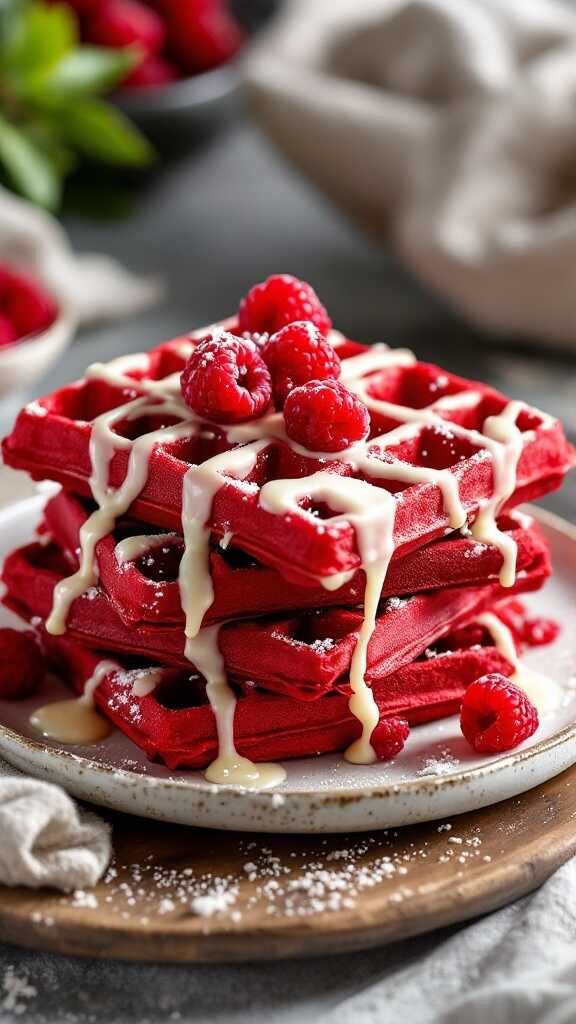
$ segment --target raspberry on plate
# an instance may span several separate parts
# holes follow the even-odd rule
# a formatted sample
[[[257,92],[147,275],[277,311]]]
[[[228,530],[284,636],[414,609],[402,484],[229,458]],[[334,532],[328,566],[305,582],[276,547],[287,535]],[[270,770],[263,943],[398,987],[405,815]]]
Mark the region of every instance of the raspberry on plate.
[[[297,321],[288,325],[272,336],[262,349],[262,356],[271,373],[274,398],[278,407],[282,407],[289,393],[293,388],[313,380],[334,379],[340,377],[341,367],[340,360],[335,350],[322,333],[311,321]]]
[[[338,380],[314,380],[292,390],[285,401],[284,412],[287,433],[290,438],[311,451],[324,452],[335,452],[344,450],[353,444],[362,441],[368,436],[370,425],[369,412],[364,403]]]
[[[270,404],[272,391],[270,373],[253,341],[239,338],[223,330],[203,340],[194,350],[182,372],[181,379],[182,393],[187,404],[199,415],[213,421],[223,423],[235,423],[258,417],[264,413]]]
[[[533,734],[539,726],[538,712],[524,691],[504,676],[494,672],[480,678],[472,683],[466,691],[462,701],[460,723],[463,735],[477,753],[497,753],[513,749]]]
[[[555,642],[561,631],[561,626],[556,620],[549,618],[539,616],[532,618],[527,618],[524,629],[524,641],[529,646],[543,646]]]
[[[323,335],[327,335],[332,326],[332,322],[314,290],[309,284],[287,274],[279,274],[270,277],[252,288],[241,302],[238,316],[239,328],[242,332],[273,333],[292,322],[305,320],[311,321]]]
[[[379,761],[389,761],[402,751],[410,731],[407,719],[396,717],[382,718],[372,733],[370,742]]]
[[[89,10],[85,25],[86,38],[91,42],[105,47],[122,48],[136,44],[148,55],[157,53],[163,45],[165,37],[164,25],[157,13],[137,0],[102,0],[93,10]]]
[[[44,656],[38,645],[34,634],[30,631],[24,632],[9,628],[1,628],[0,633],[0,699],[15,700],[27,697],[34,693],[46,675],[46,666]]]

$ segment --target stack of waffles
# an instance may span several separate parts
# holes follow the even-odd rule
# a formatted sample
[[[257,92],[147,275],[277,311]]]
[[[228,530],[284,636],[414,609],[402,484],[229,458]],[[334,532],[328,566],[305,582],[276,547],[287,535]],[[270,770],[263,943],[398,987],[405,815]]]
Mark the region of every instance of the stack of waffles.
[[[519,593],[539,589],[551,571],[546,544],[536,525],[514,507],[558,487],[574,458],[557,420],[491,389],[420,362],[408,350],[362,346],[331,330],[328,338],[340,357],[342,381],[367,405],[371,422],[369,439],[332,454],[310,452],[289,438],[281,410],[228,426],[201,418],[182,399],[180,375],[205,329],[137,355],[90,367],[85,378],[25,407],[3,447],[7,464],[63,486],[47,505],[37,541],[10,554],[3,569],[8,603],[38,628],[55,671],[149,755],[172,768],[205,769],[210,780],[262,787],[282,780],[281,760],[338,751],[355,763],[371,763],[379,754],[371,739],[382,721],[396,715],[413,725],[455,713],[469,684],[490,671],[522,680],[510,624]]]

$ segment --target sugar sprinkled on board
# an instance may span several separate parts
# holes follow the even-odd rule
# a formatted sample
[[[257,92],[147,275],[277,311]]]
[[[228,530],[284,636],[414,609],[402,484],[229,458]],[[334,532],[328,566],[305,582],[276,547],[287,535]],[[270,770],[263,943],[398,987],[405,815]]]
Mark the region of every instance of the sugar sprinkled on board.
[[[93,892],[77,889],[72,894],[72,906],[76,908],[97,909],[98,907],[98,901],[96,896]]]
[[[221,871],[193,865],[169,866],[157,863],[153,854],[144,855],[140,863],[127,864],[116,861],[109,867],[97,896],[81,889],[59,900],[70,909],[112,907],[120,919],[146,925],[155,920],[199,919],[198,927],[202,930],[235,928],[252,915],[281,918],[303,918],[352,910],[367,892],[380,890],[380,897],[400,903],[419,891],[422,875],[419,866],[453,864],[455,868],[474,861],[487,863],[478,829],[462,830],[460,835],[416,840],[408,833],[388,830],[369,836],[342,836],[337,845],[319,835],[312,844],[296,840],[239,839],[236,844],[236,867]],[[453,832],[449,821],[436,825],[438,834]],[[425,884],[429,886],[430,876],[427,871]]]
[[[224,912],[235,903],[238,893],[238,889],[229,889],[217,888],[202,895],[195,896],[190,903],[190,908],[193,914],[203,917],[211,917],[215,914]]]
[[[0,1010],[20,1016],[26,1013],[28,1009],[27,1001],[37,996],[37,990],[30,982],[29,978],[21,971],[17,973],[14,965],[8,965],[5,970],[1,981],[0,998]]]

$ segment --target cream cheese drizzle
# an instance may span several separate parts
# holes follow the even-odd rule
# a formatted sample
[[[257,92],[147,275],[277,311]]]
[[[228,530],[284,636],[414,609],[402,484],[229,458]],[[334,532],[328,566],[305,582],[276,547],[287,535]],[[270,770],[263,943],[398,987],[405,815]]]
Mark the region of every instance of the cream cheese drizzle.
[[[496,647],[514,667],[514,672],[510,678],[517,686],[523,690],[540,713],[545,713],[553,710],[559,705],[561,698],[561,689],[555,681],[529,668],[522,663],[517,653],[516,645],[511,631],[494,613],[486,612],[479,616],[477,622],[488,630]]]
[[[393,535],[395,512],[395,500],[389,492],[358,479],[339,477],[332,473],[321,471],[304,479],[270,481],[262,487],[260,497],[262,507],[276,515],[299,510],[299,500],[305,495],[327,503],[342,514],[331,517],[332,526],[343,521],[351,523],[356,529],[360,555],[366,574],[364,617],[353,654],[350,669],[350,683],[352,691],[349,707],[362,726],[362,735],[346,752],[347,759],[354,763],[372,763],[376,758],[369,739],[379,719],[379,711],[371,688],[365,681],[368,646],[375,627],[377,610],[389,563],[394,550]]]
[[[219,754],[205,772],[206,780],[218,784],[231,784],[250,789],[263,789],[278,785],[286,779],[286,772],[280,765],[263,763],[256,764],[239,754],[235,746],[234,725],[236,698],[227,680],[224,662],[218,643],[221,624],[199,630],[195,637],[188,637],[186,644],[186,655],[206,679],[206,692],[216,720]]]
[[[120,566],[133,561],[137,560],[149,552],[163,547],[176,539],[178,535],[174,533],[164,533],[166,534],[135,535],[125,538],[116,545],[114,550],[116,560]]]
[[[97,688],[106,676],[119,670],[119,666],[113,662],[104,660],[99,663],[91,677],[86,681],[83,694],[75,699],[53,702],[37,709],[30,718],[31,725],[47,738],[70,745],[87,745],[102,741],[111,731],[110,723],[95,708],[94,695]]]
[[[369,382],[361,377],[356,379],[352,377],[346,384],[363,400],[370,410],[407,424],[427,424],[458,437],[466,439],[480,448],[487,449],[492,458],[494,480],[492,497],[484,501],[471,528],[472,534],[477,541],[495,546],[502,554],[503,561],[500,573],[500,582],[503,587],[512,587],[515,581],[517,546],[513,538],[498,528],[496,520],[503,506],[515,489],[518,463],[523,449],[523,435],[515,423],[526,404],[515,400],[507,404],[500,414],[487,417],[480,432],[446,420],[436,410],[470,407],[481,401],[481,393],[475,392],[445,396],[428,408],[414,409],[379,400],[370,394]],[[387,447],[409,436],[397,428],[374,440],[375,447],[382,443]],[[448,473],[456,485],[454,474]]]
[[[516,421],[525,404],[516,400],[508,404],[500,414],[488,417],[483,424],[483,434],[497,445],[492,449],[494,484],[493,496],[482,504],[479,512],[471,526],[472,537],[479,542],[492,545],[499,549],[503,557],[503,562],[500,572],[500,584],[507,588],[514,586],[516,577],[517,543],[512,537],[498,528],[496,519],[502,507],[515,490],[518,464],[523,449],[523,438]]]
[[[161,404],[150,404],[146,398],[135,400],[100,416],[93,422],[90,443],[90,453],[92,468],[90,483],[92,494],[99,507],[90,515],[80,530],[80,567],[74,574],[60,581],[55,588],[52,611],[46,622],[46,630],[53,635],[64,634],[71,603],[97,582],[98,576],[95,549],[100,540],[113,531],[117,518],[125,514],[134,500],[138,497],[147,480],[150,454],[155,446],[189,437],[191,430],[190,423],[185,421],[173,426],[161,428],[141,436],[133,441],[115,433],[112,428],[121,419],[133,420],[162,411],[169,415],[181,413],[181,405],[168,400]],[[116,451],[129,450],[128,467],[124,481],[118,489],[111,490],[108,483],[110,463]]]
[[[214,593],[209,564],[210,544],[210,517],[215,495],[225,482],[225,475],[244,480],[255,466],[258,455],[268,444],[266,438],[251,444],[222,453],[187,471],[183,486],[182,522],[185,550],[180,564],[179,581],[182,607],[185,614],[186,655],[206,679],[206,690],[216,721],[219,744],[219,755],[206,772],[207,780],[222,784],[235,784],[250,788],[266,788],[284,781],[286,773],[279,765],[255,764],[237,753],[234,741],[234,721],[236,698],[228,683],[223,659],[218,644],[219,626],[200,628],[204,617],[214,601]]]
[[[151,667],[133,671],[132,675],[131,695],[138,697],[143,697],[153,693],[162,680],[163,672],[161,668]]]
[[[342,375],[347,385],[363,399],[370,410],[394,419],[401,425],[365,443],[336,454],[309,452],[287,438],[282,414],[271,413],[257,420],[225,429],[228,443],[241,445],[189,469],[183,483],[182,520],[185,548],[180,568],[179,583],[186,623],[186,654],[206,678],[208,696],[217,721],[220,755],[206,774],[213,781],[259,786],[276,784],[284,774],[278,766],[254,766],[236,753],[233,728],[235,697],[227,682],[216,627],[201,629],[201,623],[215,596],[209,569],[209,523],[213,500],[227,475],[242,481],[252,469],[259,454],[275,438],[285,442],[302,455],[323,460],[344,462],[374,481],[392,480],[412,484],[436,484],[441,490],[451,529],[467,525],[456,476],[449,471],[385,460],[387,449],[417,434],[423,423],[465,439],[489,453],[493,464],[494,492],[482,505],[471,532],[477,540],[495,545],[503,554],[501,581],[505,587],[514,583],[516,554],[514,542],[495,525],[498,513],[514,490],[523,437],[516,422],[523,403],[510,402],[499,415],[487,418],[481,433],[443,419],[440,411],[475,406],[482,396],[476,392],[446,396],[420,410],[373,398],[367,374],[390,367],[415,365],[415,356],[407,350],[378,346],[342,362]],[[129,372],[146,372],[148,362],[145,353],[90,367],[87,375],[129,389],[140,396],[93,421],[90,448],[92,465],[91,490],[99,506],[81,530],[81,564],[77,573],[57,585],[52,613],[45,625],[50,633],[63,632],[71,602],[97,581],[95,546],[113,527],[118,516],[124,515],[147,482],[149,456],[156,445],[194,436],[202,429],[197,417],[184,405],[179,393],[179,373],[157,381],[133,379]],[[309,515],[299,504],[303,498],[316,497],[337,510],[327,523],[349,522],[355,527],[361,564],[366,574],[364,617],[351,665],[351,709],[362,725],[362,735],[346,754],[352,762],[369,763],[375,759],[369,738],[378,720],[378,710],[365,677],[369,642],[374,630],[377,610],[393,549],[394,521],[398,498],[377,484],[320,471],[302,479],[269,481],[260,489],[260,505],[279,515],[289,510]],[[113,432],[117,420],[160,413],[181,418],[179,422],[130,440]],[[123,484],[115,491],[109,488],[109,467],[114,454],[121,449],[130,450],[128,468]],[[321,580],[326,589],[337,589],[352,577],[353,571]],[[133,537],[134,544],[116,548],[120,562],[145,542]],[[185,356],[192,347],[193,341],[215,328],[201,328],[181,344]],[[343,341],[336,331],[331,339],[336,348]]]
[[[210,532],[209,522],[215,495],[224,484],[226,476],[239,480],[245,479],[255,466],[258,455],[269,443],[265,438],[251,444],[224,452],[198,465],[191,466],[184,479],[182,502],[182,524],[185,546],[184,553],[180,564],[179,579],[180,594],[186,622],[185,629],[186,637],[190,639],[198,634],[203,618],[215,599],[209,568]]]

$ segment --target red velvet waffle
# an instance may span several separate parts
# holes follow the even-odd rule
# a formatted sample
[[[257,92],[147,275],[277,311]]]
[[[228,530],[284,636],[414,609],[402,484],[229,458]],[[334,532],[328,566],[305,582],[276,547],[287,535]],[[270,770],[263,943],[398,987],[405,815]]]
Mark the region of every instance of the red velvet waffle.
[[[270,439],[257,456],[254,468],[243,480],[226,475],[212,503],[211,526],[217,537],[232,533],[237,546],[301,582],[359,568],[360,561],[355,530],[349,521],[330,521],[334,513],[325,506],[304,500],[298,511],[275,516],[259,504],[262,486],[270,480],[305,477],[320,469],[342,475],[354,474],[348,462],[302,455],[282,440]],[[411,439],[391,444],[385,439],[371,452],[375,462],[448,470],[458,483],[462,504],[469,515],[477,511],[479,502],[493,494],[493,464],[484,444],[453,432],[450,423],[480,431],[487,417],[502,412],[508,400],[495,390],[445,372],[430,364],[417,363],[409,366],[395,366],[366,375],[372,397],[414,409],[426,409],[440,417],[435,425],[420,423]],[[119,384],[91,376],[31,404],[21,412],[11,435],[4,443],[4,458],[9,465],[29,471],[35,479],[54,478],[79,495],[89,496],[91,420],[141,395],[150,380],[158,381],[181,369],[193,343],[179,339],[123,363],[124,380]],[[207,423],[195,426],[193,436],[153,446],[147,480],[130,509],[140,520],[177,530],[181,527],[182,481],[189,467],[235,446],[224,430]],[[517,421],[524,438],[513,492],[507,506],[538,496],[558,486],[574,459],[559,423],[534,409],[524,408]],[[402,484],[391,479],[377,483],[396,495],[394,535],[395,549],[402,554],[443,533],[449,525],[441,490],[438,483]],[[126,439],[126,446],[111,458],[109,485],[117,488],[125,478],[130,451],[138,436],[183,421],[185,406],[168,415],[158,404],[158,414],[152,410],[139,418],[120,411],[114,432]],[[398,422],[377,412],[371,415],[373,437],[396,426]],[[346,359],[368,350],[349,341],[338,348],[345,369]]]
[[[162,681],[154,692],[142,697],[133,695],[134,666],[119,661],[120,672],[107,674],[95,692],[96,703],[109,719],[152,759],[162,761],[170,768],[205,768],[218,753],[215,719],[202,687],[193,685],[188,672],[166,669]],[[235,736],[239,753],[257,762],[311,756],[344,749],[359,735],[359,725],[348,710],[348,697],[336,692],[310,704],[250,687],[239,689],[235,720]],[[456,712],[467,685],[486,672],[510,673],[513,667],[493,646],[448,652],[405,666],[373,686],[381,715],[403,714],[413,725]],[[102,659],[111,656],[95,654],[72,639],[45,635],[44,642],[54,669],[79,693]]]
[[[306,614],[300,613],[280,618],[230,622],[222,626],[218,640],[228,672],[232,679],[253,680],[264,688],[288,694],[302,701],[314,700],[346,682],[362,616],[359,610],[338,608]],[[382,608],[369,646],[367,682],[383,678],[421,654],[431,643],[509,595],[539,588],[548,574],[547,561],[538,554],[534,566],[519,577],[514,588],[503,590],[498,583],[448,588],[423,593],[404,600],[392,597]],[[184,635],[181,627],[127,627],[118,616],[113,605],[102,589],[94,587],[73,603],[68,620],[68,635],[89,647],[142,656],[169,665],[189,667],[184,651]],[[55,584],[69,571],[66,561],[56,546],[35,544],[16,550],[5,562],[3,577],[10,601],[26,606],[32,614],[44,620],[50,612]]]
[[[115,552],[117,543],[128,537],[150,534],[150,526],[120,522],[115,533],[104,538],[96,548],[100,583],[126,625],[183,626],[184,619],[177,578],[184,542],[179,534],[169,535],[161,547],[120,565]],[[281,579],[276,571],[256,562],[237,548],[222,549],[214,547],[210,556],[210,569],[215,593],[214,602],[204,620],[204,626],[232,618],[250,618],[274,613],[360,604],[363,598],[365,577],[361,569],[349,583],[336,591],[329,591],[321,586],[303,586]],[[466,584],[481,584],[497,579],[502,563],[502,555],[498,550],[455,534],[392,560],[382,594],[383,598]],[[79,532],[89,513],[89,505],[63,491],[48,503],[45,512],[45,528],[67,555],[73,568],[78,566]],[[517,545],[517,572],[549,572],[549,559],[545,543],[537,527],[523,528],[511,517],[502,516],[499,528],[509,533]]]

